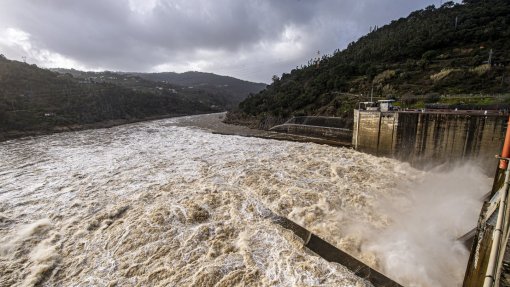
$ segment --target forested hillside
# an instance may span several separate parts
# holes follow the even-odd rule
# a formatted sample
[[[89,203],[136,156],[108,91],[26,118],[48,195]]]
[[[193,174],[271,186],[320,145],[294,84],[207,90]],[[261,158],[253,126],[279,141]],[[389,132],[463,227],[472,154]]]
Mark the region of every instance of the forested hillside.
[[[440,95],[473,94],[500,94],[509,92],[510,82],[509,64],[510,60],[510,1],[502,0],[466,0],[461,4],[448,2],[437,8],[432,5],[382,27],[376,27],[368,34],[351,44],[343,51],[338,50],[317,60],[311,60],[305,65],[282,75],[273,77],[273,83],[263,91],[247,99],[240,104],[240,111],[228,114],[230,122],[251,123],[259,127],[267,127],[268,121],[278,122],[294,115],[324,115],[350,117],[354,106],[357,101],[368,99],[368,95],[373,92],[374,97],[390,97],[400,99],[412,98],[417,95],[436,100]]]
[[[175,73],[173,72],[153,73],[134,73],[132,74],[148,80],[178,85],[193,89],[199,89],[216,94],[223,94],[237,103],[242,101],[250,94],[256,94],[265,88],[268,84],[260,83],[255,83],[238,79],[233,77],[217,75],[212,73],[196,72]]]
[[[175,93],[183,95],[188,99],[200,101],[212,105],[219,106],[223,108],[231,108],[237,105],[251,94],[255,94],[264,89],[268,85],[261,83],[254,83],[226,76],[222,76],[210,73],[196,72],[175,73],[173,72],[151,73],[146,73],[104,72],[87,72],[70,69],[50,69],[63,74],[70,74],[77,78],[87,81],[98,82],[106,82],[138,90],[149,92],[157,92],[161,90],[169,90]]]
[[[75,77],[70,74],[61,74],[16,61],[11,61],[0,55],[0,140],[23,135],[43,133],[61,130],[80,128],[86,125],[93,127],[97,124],[103,125],[108,122],[122,123],[155,117],[183,115],[221,111],[226,108],[211,99],[211,95],[197,90],[198,96],[188,91],[184,93],[175,90],[173,86],[156,85],[134,77],[128,80],[118,79],[116,74],[102,76],[113,78],[104,81]],[[113,80],[118,80],[121,84]]]

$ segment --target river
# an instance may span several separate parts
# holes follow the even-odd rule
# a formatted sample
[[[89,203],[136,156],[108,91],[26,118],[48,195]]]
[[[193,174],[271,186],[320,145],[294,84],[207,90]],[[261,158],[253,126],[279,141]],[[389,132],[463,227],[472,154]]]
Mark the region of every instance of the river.
[[[451,170],[419,171],[404,163],[360,153],[349,149],[316,144],[217,134],[211,132],[219,127],[228,128],[219,122],[220,114],[150,121],[102,129],[71,132],[0,142],[0,286],[338,286],[372,286],[368,282],[354,276],[342,266],[328,262],[310,253],[292,233],[262,216],[267,209],[291,219],[406,286],[460,286],[469,253],[464,246],[454,239],[475,226],[483,195],[490,187],[490,180],[474,165],[465,165]],[[229,126],[228,130],[246,130]]]

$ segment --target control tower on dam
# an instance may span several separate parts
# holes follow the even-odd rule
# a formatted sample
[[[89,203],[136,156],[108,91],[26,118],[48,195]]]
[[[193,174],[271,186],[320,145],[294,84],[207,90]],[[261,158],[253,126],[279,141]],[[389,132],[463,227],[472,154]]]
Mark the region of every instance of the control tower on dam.
[[[354,110],[354,120],[352,142],[353,147],[360,151],[381,156],[393,157],[403,161],[410,162],[413,166],[422,167],[432,163],[437,164],[459,161],[475,161],[489,173],[493,173],[493,156],[500,151],[508,117],[507,113],[497,111],[471,110],[467,111],[423,110],[411,110],[407,111],[393,110],[389,108],[365,109],[361,108]]]

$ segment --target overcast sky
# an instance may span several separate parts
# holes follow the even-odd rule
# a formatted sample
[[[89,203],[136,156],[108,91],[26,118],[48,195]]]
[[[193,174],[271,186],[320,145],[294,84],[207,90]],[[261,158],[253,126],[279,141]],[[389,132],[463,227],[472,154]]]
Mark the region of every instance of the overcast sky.
[[[0,53],[11,59],[20,60],[25,57],[28,62],[44,67],[61,67],[88,70],[103,70],[149,72],[171,71],[182,72],[192,70],[228,75],[248,80],[268,83],[273,75],[279,75],[307,62],[318,53],[331,53],[338,48],[342,49],[369,31],[370,26],[388,24],[391,20],[406,16],[411,12],[431,4],[440,5],[440,1],[416,0],[209,0],[0,0]]]

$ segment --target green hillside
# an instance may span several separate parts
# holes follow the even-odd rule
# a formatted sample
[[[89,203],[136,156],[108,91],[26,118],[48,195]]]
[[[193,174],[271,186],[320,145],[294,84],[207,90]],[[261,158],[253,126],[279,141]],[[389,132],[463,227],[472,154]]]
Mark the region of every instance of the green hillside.
[[[311,60],[305,65],[273,79],[273,83],[263,91],[247,99],[240,104],[238,112],[230,112],[228,118],[231,123],[251,124],[260,128],[280,122],[293,115],[323,115],[349,117],[356,102],[368,99],[368,95],[373,91],[374,97],[391,97],[399,99],[404,102],[417,96],[429,102],[440,99],[440,95],[450,95],[499,94],[508,93],[510,84],[510,1],[500,0],[472,0],[459,4],[448,2],[437,8],[430,6],[422,10],[412,12],[408,17],[393,21],[388,25],[378,28],[351,44],[343,51],[336,50],[333,55],[327,55],[318,60]]]
[[[63,74],[40,68],[36,66],[9,60],[0,55],[0,140],[13,137],[86,127],[93,127],[128,122],[157,117],[184,115],[223,111],[226,107],[212,95],[200,90],[192,91],[178,91],[175,86],[151,82],[137,77],[125,77],[112,73],[105,73],[98,75],[97,79],[76,77],[69,73]]]
[[[226,96],[237,104],[246,98],[250,94],[255,94],[266,88],[267,84],[250,82],[227,76],[223,76],[210,73],[199,72],[193,71],[194,72],[176,73],[172,72],[154,73],[134,73],[132,74],[148,80],[178,85],[188,88],[195,89],[200,89],[215,94],[221,94]]]
[[[210,73],[196,72],[175,73],[173,72],[151,73],[136,73],[114,72],[109,71],[101,72],[87,72],[70,69],[50,69],[63,74],[71,74],[73,77],[88,81],[99,82],[106,82],[141,91],[157,93],[162,90],[168,90],[181,95],[190,100],[194,100],[220,107],[224,109],[229,109],[237,105],[251,94],[257,93],[264,89],[267,85],[262,83],[254,83],[226,76],[222,76]]]

